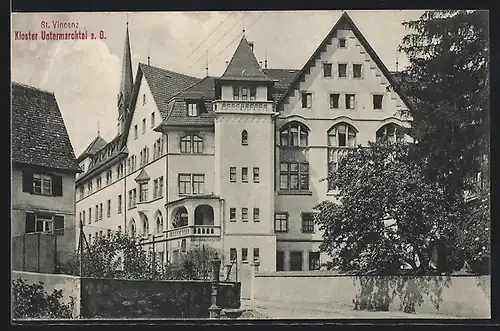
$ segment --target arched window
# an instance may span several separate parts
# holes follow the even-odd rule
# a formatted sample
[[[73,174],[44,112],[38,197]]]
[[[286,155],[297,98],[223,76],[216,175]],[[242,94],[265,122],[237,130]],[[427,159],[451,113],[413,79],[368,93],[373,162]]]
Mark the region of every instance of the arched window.
[[[180,145],[181,151],[181,153],[191,153],[191,136],[189,135],[185,135],[187,136],[181,137],[180,143],[181,141],[181,147]]]
[[[357,130],[349,124],[345,123],[339,123],[331,128],[328,132],[328,169],[329,173],[336,171],[342,159],[348,152],[350,148],[356,147],[356,142]],[[328,183],[328,191],[335,189],[334,188],[331,183]]]
[[[149,232],[149,225],[147,220],[145,219],[144,218],[142,222],[143,228],[143,236],[148,236]]]
[[[381,127],[376,133],[376,141],[379,142],[383,141],[394,142],[399,142],[404,140],[404,133],[402,128],[398,125],[393,123],[389,123]]]
[[[133,218],[130,222],[130,232],[132,237],[135,237],[137,232],[135,221]]]
[[[191,134],[189,134],[182,137],[181,136],[180,143],[180,149],[181,153],[202,153],[203,151],[203,138],[197,135]]]
[[[291,122],[286,124],[281,128],[280,133],[280,146],[298,146],[303,147],[308,145],[308,135],[309,129],[304,125],[300,123],[296,122]]]
[[[156,233],[162,233],[163,231],[163,220],[162,215],[158,210],[156,217]]]
[[[202,153],[203,149],[203,139],[200,137],[196,135],[194,135],[192,136],[193,148],[192,146],[193,153]]]
[[[243,130],[241,134],[241,144],[244,145],[248,145],[248,132],[245,130]]]

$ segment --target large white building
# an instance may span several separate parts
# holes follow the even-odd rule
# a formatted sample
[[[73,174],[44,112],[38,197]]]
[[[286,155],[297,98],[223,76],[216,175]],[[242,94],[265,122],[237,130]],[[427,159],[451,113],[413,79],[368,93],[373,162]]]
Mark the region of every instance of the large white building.
[[[222,250],[225,265],[234,258],[241,263],[258,259],[262,271],[317,269],[327,257],[319,254],[322,233],[315,227],[311,212],[317,203],[333,198],[326,179],[329,170],[334,170],[346,150],[384,136],[394,140],[402,138],[399,129],[410,123],[399,115],[408,105],[388,70],[349,17],[345,12],[301,70],[262,68],[253,53],[253,45],[243,36],[223,76],[198,78],[140,63],[133,80],[128,29],[125,42],[121,87],[118,102],[118,135],[109,143],[98,136],[78,159],[83,172],[76,181],[76,212],[84,224],[88,241],[112,231],[120,231],[144,237],[142,241],[155,242],[155,251],[164,262],[176,260],[180,253],[193,246],[208,245]]]

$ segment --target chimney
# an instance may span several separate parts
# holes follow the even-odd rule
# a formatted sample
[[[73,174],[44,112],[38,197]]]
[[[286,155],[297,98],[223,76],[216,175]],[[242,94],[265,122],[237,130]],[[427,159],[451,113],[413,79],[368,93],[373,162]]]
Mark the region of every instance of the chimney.
[[[227,68],[229,61],[226,60],[225,63]]]
[[[253,53],[254,47],[254,43],[252,42],[250,42],[248,43]]]
[[[259,61],[259,64],[262,69],[262,61]]]

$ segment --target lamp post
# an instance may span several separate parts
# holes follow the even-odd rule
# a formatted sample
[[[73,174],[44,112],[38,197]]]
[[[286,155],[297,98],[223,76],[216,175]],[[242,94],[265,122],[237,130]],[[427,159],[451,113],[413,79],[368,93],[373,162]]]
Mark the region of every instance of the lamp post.
[[[220,273],[220,269],[221,261],[216,252],[214,257],[211,261],[212,267],[212,274],[211,289],[212,287],[211,296],[211,305],[209,308],[209,317],[212,319],[220,319],[221,308],[217,306],[217,298],[219,281]]]

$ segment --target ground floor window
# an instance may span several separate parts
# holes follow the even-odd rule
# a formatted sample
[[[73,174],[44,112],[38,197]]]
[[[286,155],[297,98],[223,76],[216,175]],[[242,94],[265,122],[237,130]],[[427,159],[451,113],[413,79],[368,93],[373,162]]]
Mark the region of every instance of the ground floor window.
[[[284,271],[284,252],[282,251],[277,251],[276,254],[276,271]]]
[[[319,270],[320,268],[320,253],[318,252],[309,252],[309,270]]]
[[[64,234],[64,216],[53,215],[49,214],[41,213],[35,213],[29,212],[26,213],[25,226],[25,233],[53,233],[55,228],[57,230],[57,234]]]
[[[290,252],[290,270],[293,271],[302,271],[303,267],[302,268],[303,260],[303,253],[300,251],[294,251]]]

